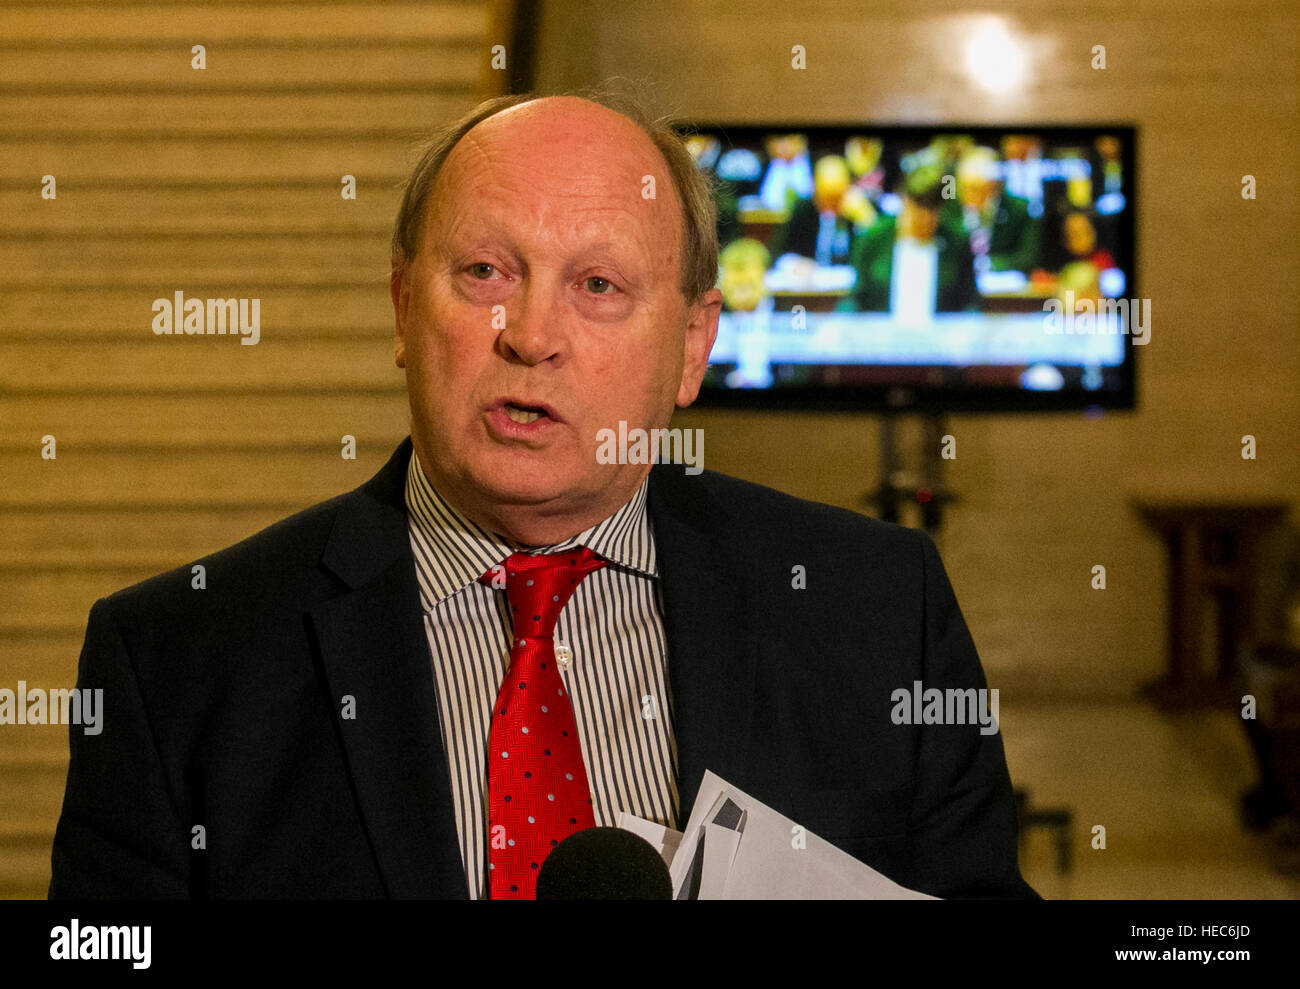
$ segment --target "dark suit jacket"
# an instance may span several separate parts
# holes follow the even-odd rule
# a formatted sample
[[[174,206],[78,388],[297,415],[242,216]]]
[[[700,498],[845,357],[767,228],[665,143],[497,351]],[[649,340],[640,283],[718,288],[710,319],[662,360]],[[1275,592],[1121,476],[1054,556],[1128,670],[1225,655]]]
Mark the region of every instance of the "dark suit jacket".
[[[816,250],[821,221],[820,212],[811,199],[801,199],[796,202],[785,225],[774,234],[770,248],[771,257],[775,259],[786,253],[793,253],[806,258],[816,258]],[[843,240],[851,246],[854,231],[852,222],[846,217],[836,215],[836,235],[844,235]],[[847,250],[843,256],[836,254],[831,261],[838,264],[848,263]]]
[[[838,307],[842,311],[889,312],[893,256],[896,239],[897,218],[883,214],[869,229],[855,240],[851,252],[850,261],[856,272],[855,286]],[[936,299],[936,312],[962,311],[971,308],[977,301],[973,256],[966,235],[960,228],[940,222],[934,238],[938,248]]]
[[[402,492],[411,445],[408,438],[372,480],[205,559],[207,589],[193,590],[187,566],[96,601],[90,616],[77,684],[105,690],[103,731],[92,737],[72,726],[69,780],[53,848],[51,897],[467,897]],[[706,767],[906,886],[944,896],[1033,896],[1017,870],[1015,811],[1000,736],[952,726],[909,727],[892,724],[890,692],[919,680],[941,688],[985,685],[978,659],[932,541],[922,534],[713,473],[687,476],[678,465],[653,466],[647,503],[660,560],[683,824]],[[792,588],[793,567],[806,567],[807,589]],[[355,698],[355,719],[340,718],[343,696]]]
[[[1041,248],[1042,221],[1029,215],[1029,201],[1003,193],[1000,196],[992,218],[989,248],[990,267],[994,271],[1017,270],[1026,274],[1043,263]],[[943,211],[944,223],[955,230],[964,230],[962,207],[957,200],[947,200]]]

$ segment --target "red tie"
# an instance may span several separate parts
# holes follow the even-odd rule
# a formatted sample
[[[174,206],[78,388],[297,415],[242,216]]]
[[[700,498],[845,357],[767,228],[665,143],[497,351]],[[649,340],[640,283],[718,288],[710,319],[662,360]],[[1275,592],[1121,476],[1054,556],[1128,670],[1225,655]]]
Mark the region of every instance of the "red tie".
[[[567,552],[538,555],[515,553],[500,564],[478,579],[498,589],[504,580],[513,615],[513,636],[509,667],[494,705],[490,731],[488,767],[490,869],[489,882],[490,899],[534,899],[538,872],[547,854],[570,834],[594,826],[594,814],[573,709],[556,665],[553,636],[556,619],[581,579],[607,564],[584,546]]]

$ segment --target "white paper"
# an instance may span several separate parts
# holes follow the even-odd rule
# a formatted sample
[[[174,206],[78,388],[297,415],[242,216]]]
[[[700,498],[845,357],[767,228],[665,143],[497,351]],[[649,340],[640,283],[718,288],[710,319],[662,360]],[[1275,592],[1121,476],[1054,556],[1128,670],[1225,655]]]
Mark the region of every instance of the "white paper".
[[[936,898],[905,888],[812,833],[798,828],[797,824],[707,771],[693,806],[692,815],[670,864],[675,899],[932,899]],[[686,885],[699,859],[698,894],[693,898]],[[716,822],[720,814],[731,820],[740,814],[733,827]]]
[[[682,833],[659,824],[635,816],[626,812],[620,812],[616,826],[633,833],[644,839],[657,850],[667,866],[671,867],[674,855],[682,839]]]

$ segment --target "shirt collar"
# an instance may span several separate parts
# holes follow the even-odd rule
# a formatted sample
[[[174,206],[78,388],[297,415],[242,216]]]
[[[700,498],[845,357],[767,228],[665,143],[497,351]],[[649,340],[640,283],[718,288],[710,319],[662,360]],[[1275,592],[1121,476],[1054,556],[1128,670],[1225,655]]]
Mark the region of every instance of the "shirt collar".
[[[439,602],[459,592],[512,553],[523,549],[477,525],[448,503],[429,482],[413,448],[409,462],[405,492],[408,520],[423,609],[430,613]],[[542,547],[528,547],[529,553],[559,552],[579,546],[586,547],[614,564],[650,577],[659,577],[656,554],[646,503],[648,475],[628,502],[607,518],[565,541]]]

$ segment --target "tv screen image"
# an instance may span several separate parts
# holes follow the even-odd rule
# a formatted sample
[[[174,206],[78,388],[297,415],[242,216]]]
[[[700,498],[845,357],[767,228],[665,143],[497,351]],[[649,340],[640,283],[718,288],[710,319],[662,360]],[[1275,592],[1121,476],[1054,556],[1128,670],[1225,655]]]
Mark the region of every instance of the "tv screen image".
[[[1137,303],[1134,232],[1135,132],[1132,126],[913,127],[854,125],[736,126],[699,124],[684,131],[697,166],[712,179],[717,203],[723,310],[701,397],[702,404],[820,408],[1002,410],[1132,408],[1136,351],[1150,336],[1150,304]]]

